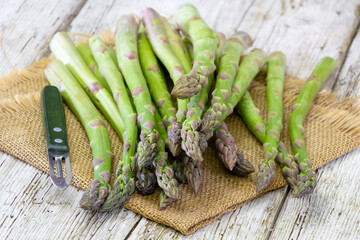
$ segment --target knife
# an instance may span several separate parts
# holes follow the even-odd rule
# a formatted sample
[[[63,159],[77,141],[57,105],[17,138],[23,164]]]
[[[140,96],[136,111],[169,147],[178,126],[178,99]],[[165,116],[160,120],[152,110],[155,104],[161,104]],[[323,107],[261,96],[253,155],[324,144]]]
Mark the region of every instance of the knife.
[[[51,180],[55,186],[61,190],[63,190],[68,187],[72,179],[68,145],[64,110],[60,93],[57,87],[51,86],[45,86],[42,91],[41,95],[42,113],[44,136],[49,165],[49,167]],[[64,177],[63,168],[62,169],[63,160],[65,163],[66,177]],[[55,176],[54,161],[56,168],[56,174]]]

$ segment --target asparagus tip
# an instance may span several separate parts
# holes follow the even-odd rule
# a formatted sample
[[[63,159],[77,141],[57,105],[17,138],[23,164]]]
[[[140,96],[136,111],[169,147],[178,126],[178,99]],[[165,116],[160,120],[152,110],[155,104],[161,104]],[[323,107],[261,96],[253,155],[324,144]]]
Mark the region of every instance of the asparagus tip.
[[[108,195],[109,192],[107,187],[101,186],[102,185],[103,185],[100,180],[96,179],[91,182],[89,187],[84,193],[80,201],[80,208],[85,209],[83,210],[93,211],[98,210],[105,200]]]

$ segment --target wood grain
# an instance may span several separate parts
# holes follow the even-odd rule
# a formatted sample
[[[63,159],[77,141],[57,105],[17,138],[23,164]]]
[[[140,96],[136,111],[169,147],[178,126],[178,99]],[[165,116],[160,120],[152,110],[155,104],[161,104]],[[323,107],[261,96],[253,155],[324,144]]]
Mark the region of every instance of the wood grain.
[[[41,58],[49,54],[48,42],[55,32],[65,29],[72,20],[78,13],[85,1],[86,0],[75,0],[53,1],[34,0],[30,1],[22,0],[11,0],[7,1],[2,1],[0,5],[0,36],[0,75],[7,74],[13,68],[23,68],[32,64],[32,62]]]

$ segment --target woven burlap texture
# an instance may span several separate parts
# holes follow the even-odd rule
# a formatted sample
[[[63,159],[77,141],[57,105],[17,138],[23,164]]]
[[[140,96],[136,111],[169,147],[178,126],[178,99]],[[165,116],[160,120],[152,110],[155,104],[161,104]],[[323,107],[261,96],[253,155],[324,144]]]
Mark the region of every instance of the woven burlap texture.
[[[181,199],[162,211],[158,210],[158,198],[160,191],[148,196],[142,196],[135,193],[125,207],[150,219],[169,226],[185,234],[190,234],[202,227],[216,220],[220,215],[235,210],[249,201],[269,191],[281,187],[286,184],[278,167],[276,171],[276,176],[268,188],[258,194],[255,190],[256,172],[245,178],[233,176],[227,172],[217,158],[215,148],[211,145],[205,153],[204,167],[204,182],[199,194],[195,195],[188,185],[181,185]],[[40,92],[43,87],[48,84],[44,75],[44,69],[51,58],[46,58],[21,71],[13,71],[10,75],[0,79],[0,150],[8,153],[48,173],[48,166],[42,130],[40,103]],[[323,90],[316,99],[305,122],[306,136],[306,144],[313,163],[312,167],[316,169],[354,149],[360,145],[360,111],[354,98],[337,102],[337,96]],[[85,190],[93,177],[91,150],[90,152],[89,141],[82,126],[69,109],[65,105],[65,110],[73,178],[72,185]],[[262,155],[262,145],[253,137],[237,114],[235,112],[226,122],[237,143],[239,148],[246,158],[257,168],[258,162]],[[284,130],[281,138],[290,150],[287,126],[290,114],[290,108],[305,81],[294,77],[286,76],[284,103]],[[250,87],[250,91],[255,103],[261,111],[264,118],[266,110],[265,85],[264,75],[259,75]],[[107,122],[114,156],[113,169],[115,169],[117,161],[121,157],[122,147],[120,139]]]

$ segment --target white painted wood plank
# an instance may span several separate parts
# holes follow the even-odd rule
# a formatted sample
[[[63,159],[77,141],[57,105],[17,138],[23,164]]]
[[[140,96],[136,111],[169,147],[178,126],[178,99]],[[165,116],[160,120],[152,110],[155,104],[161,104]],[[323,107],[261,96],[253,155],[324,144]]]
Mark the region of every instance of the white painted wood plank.
[[[277,239],[281,236],[282,239],[312,239],[316,236],[325,239],[359,239],[360,235],[360,206],[359,202],[360,196],[359,188],[360,180],[360,167],[359,169],[360,147],[352,152],[336,160],[322,168],[318,172],[318,184],[313,194],[299,199],[288,198],[277,220],[275,230],[271,236],[271,239]],[[351,46],[348,56],[342,69],[339,75],[339,80],[336,84],[336,92],[342,96],[354,97],[360,95],[359,80],[360,82],[360,32],[358,32]]]
[[[2,193],[0,197],[1,208],[0,209],[0,239],[18,239],[22,238],[31,239],[65,239],[76,238],[89,239],[93,238],[102,239],[106,238],[124,239],[131,229],[132,224],[140,220],[140,216],[130,211],[119,210],[109,214],[97,214],[86,212],[78,208],[78,203],[82,195],[82,191],[72,186],[63,191],[56,189],[51,182],[48,175],[21,161],[17,160],[6,154],[0,152],[0,178]]]
[[[42,0],[34,0],[30,1],[22,0],[9,0],[7,1],[1,1],[0,8],[0,67],[0,76],[9,73],[12,68],[23,68],[32,64],[32,62],[41,58],[48,54],[48,43],[53,34],[60,29],[64,29],[77,13],[85,0],[66,0],[62,1]]]
[[[130,236],[128,240],[145,239],[200,239],[206,240],[211,239],[215,240],[220,239],[264,239],[271,225],[272,220],[281,201],[282,196],[284,193],[284,188],[278,190],[270,192],[264,196],[252,201],[235,211],[222,216],[214,222],[207,226],[198,230],[193,235],[185,236],[178,232],[168,227],[165,227],[154,222],[143,218],[141,220]]]
[[[357,33],[349,50],[347,58],[343,65],[334,89],[340,96],[345,97],[354,97],[360,95],[360,28],[359,26]]]
[[[278,50],[284,52],[287,62],[287,73],[296,76],[306,78],[311,72],[316,63],[324,56],[330,56],[342,63],[348,48],[358,25],[360,13],[360,4],[358,0],[343,1],[331,0],[329,1],[295,0],[293,1],[256,1],[249,11],[240,25],[238,29],[247,31],[254,39],[254,46],[264,49],[267,52]],[[333,86],[336,75],[334,75],[325,82],[325,86]]]

